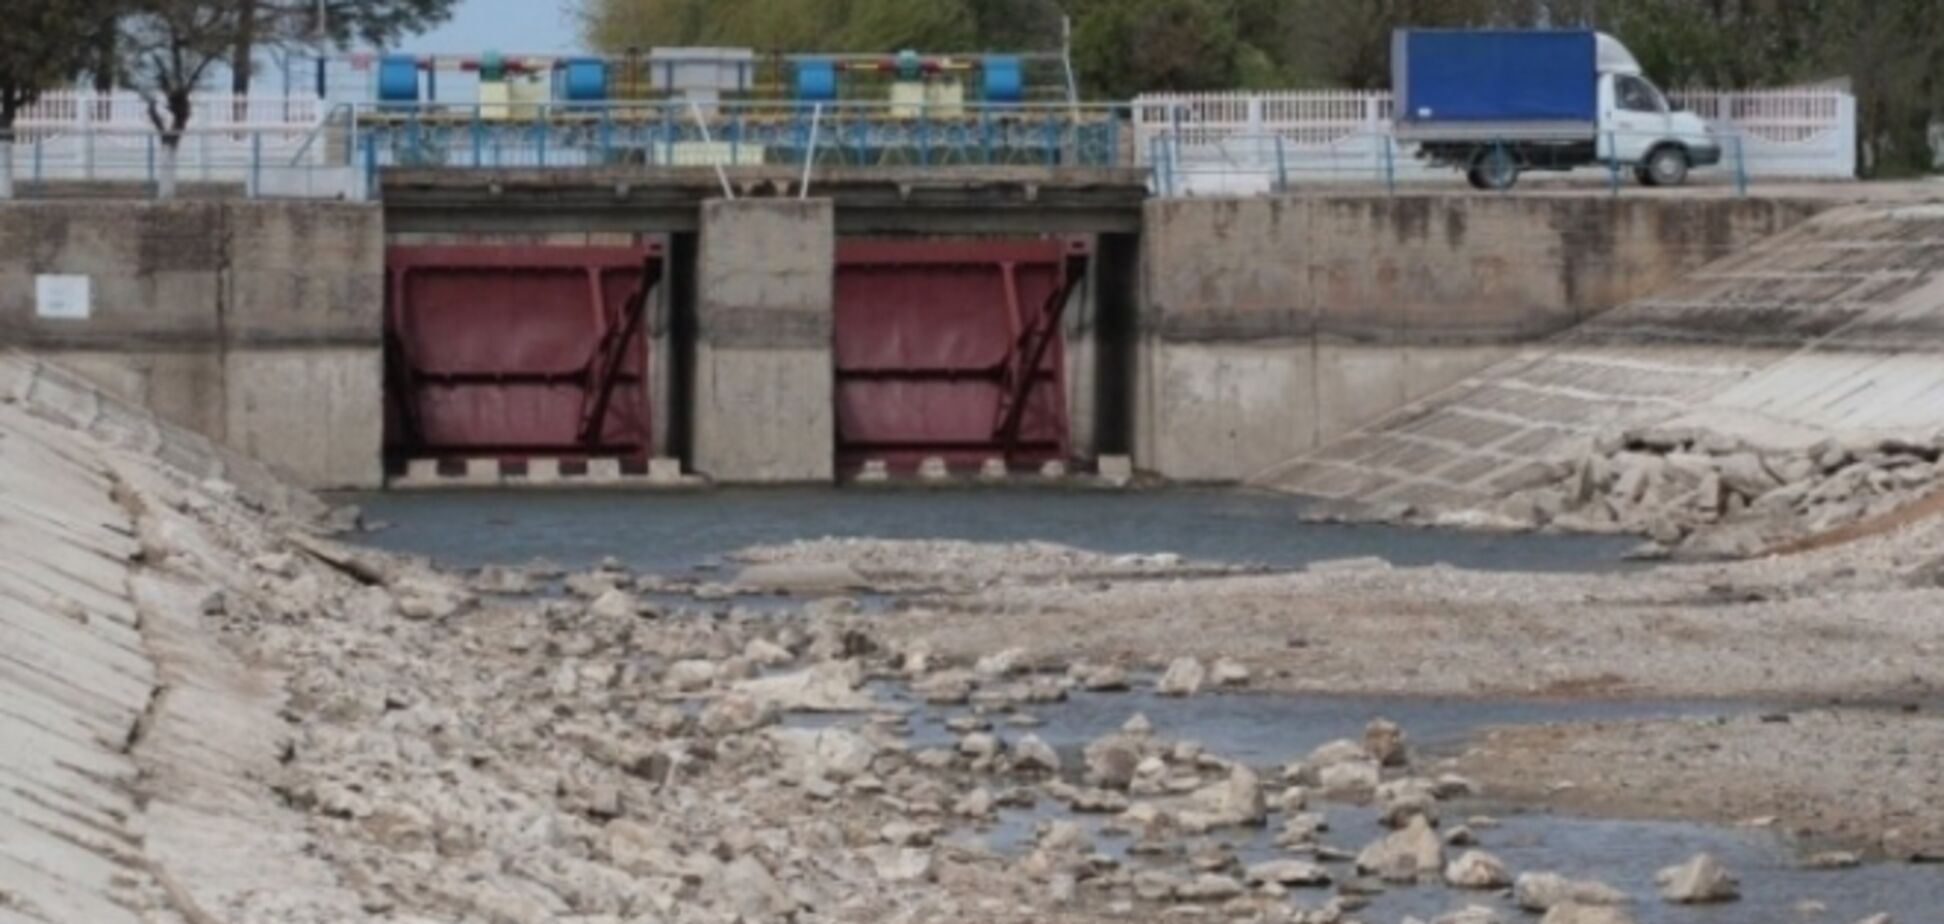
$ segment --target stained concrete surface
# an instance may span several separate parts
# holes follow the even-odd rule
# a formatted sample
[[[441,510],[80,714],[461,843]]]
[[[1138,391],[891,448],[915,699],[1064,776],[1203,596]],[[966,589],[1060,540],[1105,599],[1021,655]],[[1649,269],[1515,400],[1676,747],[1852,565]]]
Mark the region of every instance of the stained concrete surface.
[[[1580,197],[1470,197],[1411,195],[1154,201],[1146,211],[1137,464],[1166,478],[1195,481],[1240,480],[1332,440],[1630,299],[1642,297],[1828,206],[1816,200],[1686,200]]]
[[[827,200],[718,200],[704,204],[700,244],[693,426],[693,468],[723,483],[828,482],[834,477],[834,423],[831,354],[835,244],[832,203]]]
[[[1535,346],[1347,436],[1258,473],[1255,482],[1293,493],[1377,503],[1443,507],[1482,505],[1542,474],[1546,462],[1582,451],[1601,433],[1659,424],[1702,426],[1764,446],[1800,446],[1835,435],[1931,433],[1944,425],[1944,277],[1944,210],[1934,206],[1858,205],[1830,212]]]

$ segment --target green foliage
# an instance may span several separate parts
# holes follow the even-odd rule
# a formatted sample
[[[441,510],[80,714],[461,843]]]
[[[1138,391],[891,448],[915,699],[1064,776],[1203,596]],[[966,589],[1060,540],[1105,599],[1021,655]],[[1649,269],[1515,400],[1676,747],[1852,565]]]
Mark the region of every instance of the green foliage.
[[[104,4],[98,0],[0,0],[0,49],[0,131],[9,131],[18,112],[36,100],[43,91],[75,78],[94,61],[93,42],[103,15]]]
[[[1234,87],[1240,79],[1242,51],[1230,0],[1093,0],[1079,4],[1074,43],[1075,64],[1092,91],[1124,99],[1145,91],[1192,90]]]

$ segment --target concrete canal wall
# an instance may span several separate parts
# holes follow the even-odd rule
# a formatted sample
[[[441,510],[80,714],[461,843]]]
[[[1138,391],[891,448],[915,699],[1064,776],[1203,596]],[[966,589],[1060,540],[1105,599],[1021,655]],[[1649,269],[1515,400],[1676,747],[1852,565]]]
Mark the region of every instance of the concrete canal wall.
[[[1785,200],[1574,197],[1328,197],[1153,201],[1145,207],[1140,367],[1136,384],[1136,464],[1172,480],[1236,481],[1343,435],[1382,414],[1438,391],[1532,343],[1677,281],[1685,274],[1800,222],[1823,204]]]
[[[375,207],[315,203],[80,201],[0,203],[0,344],[28,348],[86,374],[112,393],[154,410],[173,422],[262,458],[313,487],[373,487],[381,481],[383,248],[382,213]]]
[[[585,245],[659,239],[668,270],[647,321],[654,450],[717,482],[821,482],[835,478],[833,361],[834,253],[843,224],[841,200],[748,199],[703,201],[690,231],[387,232],[388,216],[380,206],[251,202],[43,202],[0,205],[0,343],[33,349],[177,423],[279,466],[310,487],[366,487],[382,483],[386,383],[383,324],[386,243]],[[1148,202],[1136,233],[1105,229],[1094,239],[1095,279],[1065,321],[1073,453],[1082,467],[1096,455],[1131,454],[1138,468],[1178,481],[1240,481],[1325,444],[1616,306],[1666,287],[1700,267],[1801,222],[1824,203],[1765,199],[1564,196],[1271,197]],[[59,299],[77,276],[89,284],[84,312]]]

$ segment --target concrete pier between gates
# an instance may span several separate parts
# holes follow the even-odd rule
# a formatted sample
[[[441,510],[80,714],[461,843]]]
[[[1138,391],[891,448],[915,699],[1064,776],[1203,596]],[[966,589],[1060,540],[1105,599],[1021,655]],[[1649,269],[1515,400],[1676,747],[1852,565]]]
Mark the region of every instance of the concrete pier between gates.
[[[701,211],[692,420],[692,468],[719,483],[830,482],[834,477],[834,414],[832,388],[833,272],[835,253],[834,207],[829,200],[747,199],[707,201]]]

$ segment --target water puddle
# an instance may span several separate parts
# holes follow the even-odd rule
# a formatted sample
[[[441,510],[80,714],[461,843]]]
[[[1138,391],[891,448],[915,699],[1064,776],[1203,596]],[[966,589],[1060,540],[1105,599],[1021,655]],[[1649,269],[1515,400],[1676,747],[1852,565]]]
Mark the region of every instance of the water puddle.
[[[1872,914],[1890,912],[1898,922],[1933,921],[1944,904],[1944,872],[1935,867],[1888,863],[1833,870],[1805,870],[1795,847],[1771,832],[1675,822],[1615,820],[1549,813],[1499,814],[1497,827],[1476,831],[1477,847],[1499,857],[1511,871],[1553,871],[1574,879],[1597,879],[1633,897],[1631,910],[1637,924],[1850,924]],[[1058,804],[1043,800],[1033,809],[1005,809],[988,828],[960,833],[954,840],[1013,855],[1030,848],[1037,824],[1061,818],[1079,823],[1100,850],[1139,870],[1153,861],[1127,852],[1129,837],[1101,832],[1104,816],[1074,815]],[[1409,915],[1428,921],[1473,904],[1497,908],[1507,921],[1534,920],[1497,892],[1468,892],[1430,884],[1388,887],[1355,916],[1364,921],[1398,921]],[[1714,906],[1674,906],[1659,899],[1654,880],[1657,871],[1703,852],[1712,854],[1741,879],[1742,900]],[[1353,853],[1387,833],[1374,810],[1357,806],[1312,804],[1309,810],[1326,815],[1331,829],[1322,836],[1322,843]],[[1274,812],[1262,829],[1232,829],[1211,833],[1205,840],[1230,847],[1242,864],[1299,856],[1274,845],[1282,816]],[[1292,901],[1318,907],[1335,893],[1330,888],[1291,890]],[[1325,864],[1340,882],[1355,874],[1350,862]],[[1447,816],[1464,819],[1466,804],[1444,803]],[[1448,859],[1466,848],[1447,848]]]
[[[1322,560],[1377,556],[1404,567],[1442,563],[1478,570],[1560,571],[1617,568],[1636,540],[1625,537],[1575,537],[1466,533],[1373,525],[1302,522],[1306,500],[1281,495],[1217,490],[1130,492],[997,488],[951,491],[803,489],[735,489],[675,494],[579,492],[397,492],[340,497],[391,526],[362,538],[383,549],[428,556],[450,568],[524,562],[540,556],[581,569],[611,554],[638,571],[672,574],[720,562],[725,555],[750,546],[826,537],[1054,542],[1111,554],[1176,553],[1191,559],[1287,568]]]
[[[1657,700],[1473,699],[1307,694],[1216,693],[1184,698],[1157,696],[1136,676],[1136,689],[1120,693],[1074,692],[1062,703],[1019,707],[1019,712],[1032,716],[1033,725],[1012,727],[1012,736],[1033,732],[1063,754],[1077,754],[1087,743],[1116,730],[1135,714],[1146,716],[1159,738],[1198,743],[1211,752],[1260,768],[1274,768],[1305,755],[1327,741],[1360,737],[1371,718],[1388,718],[1409,731],[1414,750],[1434,755],[1452,753],[1484,728],[1502,725],[1724,715],[1758,709],[1754,703],[1699,700]],[[974,714],[971,706],[931,707],[918,702],[901,684],[883,683],[872,687],[880,701],[911,714],[911,747],[951,746],[957,736],[945,724],[953,718]],[[855,721],[855,717],[801,715],[790,717],[791,723],[809,726]],[[1008,728],[1006,715],[990,715],[996,727]]]
[[[1944,907],[1944,872],[1935,867],[1883,863],[1838,870],[1802,869],[1800,850],[1772,831],[1674,822],[1616,820],[1535,811],[1472,799],[1439,804],[1447,827],[1483,813],[1498,823],[1476,831],[1478,847],[1497,856],[1513,871],[1547,871],[1600,880],[1635,897],[1632,913],[1639,924],[1847,924],[1877,912],[1891,912],[1900,921],[1929,921]],[[1012,726],[1004,713],[989,715],[999,736],[1012,741],[1031,731],[1062,752],[1070,777],[1076,777],[1083,745],[1117,729],[1136,713],[1146,716],[1161,739],[1196,741],[1208,751],[1261,768],[1273,792],[1274,769],[1333,739],[1360,737],[1367,720],[1382,716],[1407,729],[1420,765],[1457,750],[1487,727],[1499,725],[1727,714],[1759,708],[1751,703],[1684,700],[1578,701],[1532,699],[1473,700],[1331,695],[1221,694],[1169,699],[1138,688],[1127,693],[1075,693],[1066,702],[1019,707],[1036,721],[1031,727]],[[960,829],[951,839],[1010,854],[1029,849],[1037,824],[1054,819],[1073,820],[1089,833],[1097,848],[1138,868],[1156,861],[1127,853],[1130,837],[1100,830],[1108,816],[1075,814],[1049,798],[1028,809],[1005,809],[987,826]],[[1743,901],[1717,906],[1687,907],[1665,904],[1655,892],[1654,873],[1704,851],[1713,854],[1742,879]],[[1472,893],[1427,885],[1387,888],[1356,916],[1363,921],[1396,921],[1410,915],[1426,920],[1474,904],[1499,908],[1510,921],[1526,917],[1497,892]],[[909,712],[911,747],[949,747],[957,738],[944,723],[972,713],[968,707],[931,707],[915,701],[897,684],[879,684],[878,698]],[[1387,833],[1373,808],[1313,801],[1308,809],[1328,817],[1323,844],[1353,853]],[[1184,843],[1216,842],[1231,848],[1243,864],[1295,856],[1274,844],[1283,824],[1280,811],[1263,828],[1222,830]],[[817,726],[862,722],[858,716],[791,716],[792,725]],[[1327,889],[1295,889],[1291,900],[1314,907],[1335,894]],[[1331,865],[1340,882],[1354,875],[1349,863]]]

